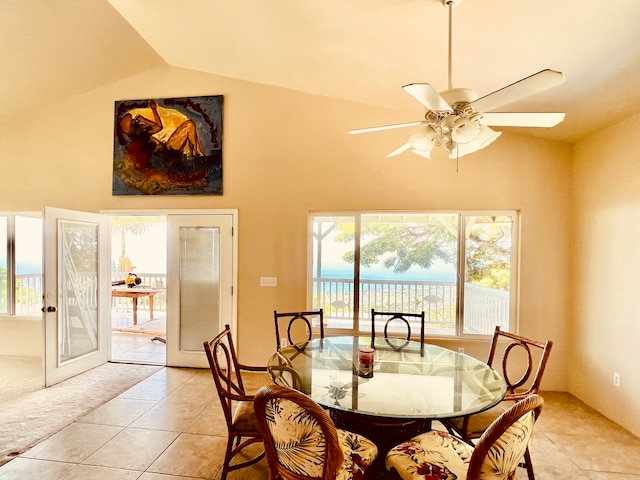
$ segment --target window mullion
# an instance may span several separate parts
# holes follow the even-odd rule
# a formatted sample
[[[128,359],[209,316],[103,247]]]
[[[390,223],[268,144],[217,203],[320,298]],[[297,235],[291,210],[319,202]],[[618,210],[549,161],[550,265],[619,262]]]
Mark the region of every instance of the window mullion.
[[[353,310],[354,314],[354,321],[352,328],[356,331],[358,331],[360,327],[360,259],[361,257],[360,252],[361,238],[360,240],[361,230],[361,214],[356,214],[354,219],[355,223],[354,228],[354,279],[353,283],[354,287],[354,306]]]
[[[15,216],[10,214],[7,218],[7,276],[6,280],[7,288],[7,314],[11,316],[15,315],[16,310],[15,305],[16,274],[15,261]]]
[[[465,252],[466,250],[466,216],[460,214],[458,217],[458,241],[457,264],[457,279],[456,292],[457,304],[456,327],[456,336],[461,336],[464,331],[464,292],[465,280],[466,258]]]

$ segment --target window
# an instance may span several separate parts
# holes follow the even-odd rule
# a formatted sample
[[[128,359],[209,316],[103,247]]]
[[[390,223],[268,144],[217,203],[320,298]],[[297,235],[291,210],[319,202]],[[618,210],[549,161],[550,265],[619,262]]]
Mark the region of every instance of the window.
[[[31,316],[38,316],[42,314],[41,310],[43,289],[42,236],[42,221],[39,216],[0,214],[0,241],[4,248],[0,248],[0,315]]]
[[[427,335],[436,336],[491,335],[496,325],[511,331],[515,323],[515,287],[517,212],[367,212],[359,213],[312,214],[310,219],[312,256],[309,278],[310,304],[312,308],[323,308],[326,328],[369,332],[371,328],[371,309],[399,312],[425,312]]]

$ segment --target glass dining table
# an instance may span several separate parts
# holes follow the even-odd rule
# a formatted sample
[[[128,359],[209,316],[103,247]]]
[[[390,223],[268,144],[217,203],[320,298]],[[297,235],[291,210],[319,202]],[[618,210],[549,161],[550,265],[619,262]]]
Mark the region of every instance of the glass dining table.
[[[267,367],[273,381],[300,390],[328,409],[336,426],[367,435],[384,450],[432,427],[430,422],[477,413],[490,408],[502,400],[507,389],[504,379],[486,364],[470,356],[435,345],[393,338],[376,338],[373,344],[370,337],[338,336],[314,340],[282,348],[269,359]]]

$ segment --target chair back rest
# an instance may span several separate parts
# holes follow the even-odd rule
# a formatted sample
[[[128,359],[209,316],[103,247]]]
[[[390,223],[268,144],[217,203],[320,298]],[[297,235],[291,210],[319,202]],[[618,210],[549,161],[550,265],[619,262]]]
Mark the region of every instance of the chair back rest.
[[[296,479],[312,478],[319,479],[334,479],[344,461],[344,455],[340,446],[336,429],[327,412],[309,397],[296,390],[287,387],[275,385],[263,387],[255,394],[254,408],[263,438],[271,478]]]
[[[371,341],[372,347],[375,342],[376,334],[376,322],[384,321],[383,335],[385,339],[392,337],[397,337],[397,335],[389,334],[389,327],[392,323],[395,325],[400,325],[400,330],[406,330],[406,341],[410,341],[412,334],[412,329],[411,324],[418,323],[420,330],[420,344],[424,345],[425,312],[417,313],[387,312],[383,312],[372,309],[371,312],[372,325],[371,332]],[[396,349],[402,349],[405,345]]]
[[[279,352],[276,352],[277,363],[272,361],[267,367],[270,376],[275,384],[292,388],[298,390],[302,390],[303,387],[302,380],[299,374],[294,368],[290,360]]]
[[[511,478],[523,458],[533,431],[534,425],[541,412],[543,400],[539,395],[533,394],[515,404],[497,418],[483,434],[478,441],[471,456],[466,479],[485,480],[506,479]]]
[[[538,393],[544,372],[551,350],[553,342],[549,340],[543,343],[510,333],[502,331],[499,326],[496,326],[491,345],[487,364],[500,372],[507,384],[508,392],[504,400],[518,400],[533,394]],[[500,341],[507,339],[506,343]]]
[[[229,325],[225,325],[225,329],[212,339],[203,343],[205,351],[227,423],[227,425],[231,425],[233,420],[233,400],[237,400],[246,395],[246,394],[239,367],[231,332]]]
[[[313,337],[313,328],[314,324],[318,325],[320,334],[319,338],[324,338],[324,331],[323,308],[315,311],[297,312],[280,312],[274,311],[275,330],[276,340],[276,350],[280,350],[282,346],[281,339],[286,339],[289,345],[311,340]],[[286,337],[284,336],[286,331]]]

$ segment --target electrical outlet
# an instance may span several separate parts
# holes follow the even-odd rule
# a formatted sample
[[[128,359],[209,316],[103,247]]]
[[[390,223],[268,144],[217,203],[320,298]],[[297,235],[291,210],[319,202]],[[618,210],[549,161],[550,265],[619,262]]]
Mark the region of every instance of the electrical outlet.
[[[619,373],[615,372],[613,374],[613,382],[614,386],[619,387],[620,387],[621,383],[621,377]]]
[[[458,352],[461,353],[465,353],[465,348],[463,347],[458,347]]]
[[[288,342],[287,339],[283,337],[284,338],[280,338],[280,347],[283,348],[288,346]]]

